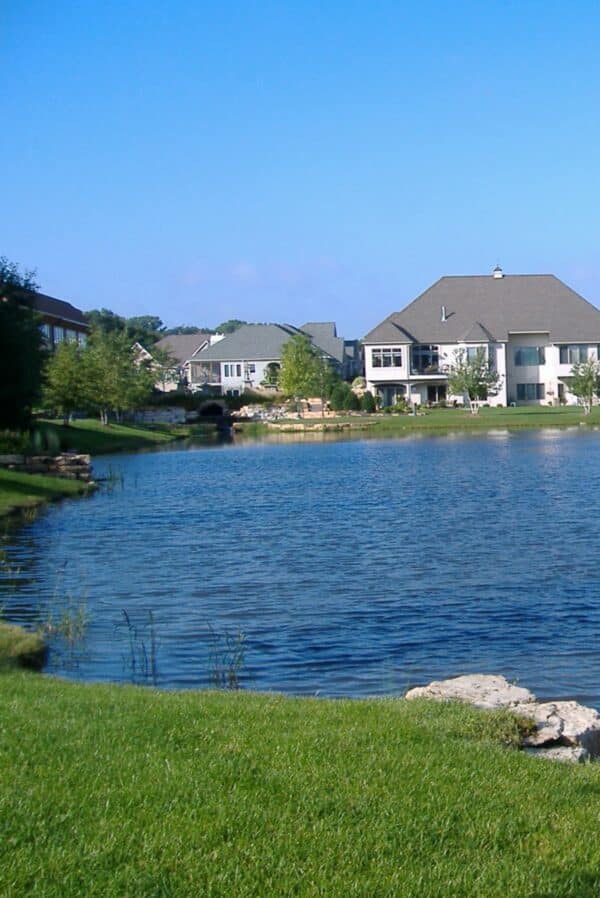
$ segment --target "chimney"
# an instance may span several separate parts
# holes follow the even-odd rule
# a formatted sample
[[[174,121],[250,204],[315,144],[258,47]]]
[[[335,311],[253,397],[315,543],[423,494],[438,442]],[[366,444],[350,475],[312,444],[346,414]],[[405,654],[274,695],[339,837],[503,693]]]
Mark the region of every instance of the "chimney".
[[[504,275],[502,270],[498,263],[492,273],[493,277],[496,278],[502,278]]]
[[[446,322],[447,318],[446,306],[442,304],[441,309],[441,322]]]

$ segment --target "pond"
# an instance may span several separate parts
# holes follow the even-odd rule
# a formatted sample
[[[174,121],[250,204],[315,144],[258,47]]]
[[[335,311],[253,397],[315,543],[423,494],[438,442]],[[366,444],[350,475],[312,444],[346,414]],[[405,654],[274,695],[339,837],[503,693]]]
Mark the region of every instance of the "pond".
[[[76,679],[151,682],[163,687],[195,687],[238,682],[246,688],[331,696],[398,694],[411,685],[466,672],[502,673],[546,697],[571,697],[600,706],[600,531],[596,523],[600,489],[600,434],[543,430],[534,432],[293,443],[248,442],[97,459],[94,470],[111,481],[94,497],[53,506],[9,537],[2,595],[5,619],[32,625],[49,622],[55,634],[48,671]]]

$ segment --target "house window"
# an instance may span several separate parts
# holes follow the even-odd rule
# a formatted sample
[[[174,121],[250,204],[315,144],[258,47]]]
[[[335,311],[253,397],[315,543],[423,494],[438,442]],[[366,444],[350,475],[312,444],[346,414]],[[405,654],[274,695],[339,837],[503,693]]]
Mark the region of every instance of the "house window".
[[[515,352],[515,366],[536,366],[545,364],[545,348],[543,347],[519,347]]]
[[[236,375],[237,377],[241,377],[241,364],[238,364],[235,366],[236,370]],[[232,364],[232,368],[233,370],[233,366]]]
[[[51,326],[47,323],[43,323],[41,326],[42,336],[43,334],[44,342],[48,345],[50,345],[52,341],[52,335]]]
[[[402,350],[397,347],[389,347],[387,348],[377,348],[372,350],[372,366],[377,368],[386,367],[402,367]]]
[[[415,345],[412,349],[412,367],[413,373],[427,374],[428,373],[439,373],[439,347],[436,345]]]
[[[587,361],[589,356],[598,358],[598,346],[585,344],[572,344],[568,345],[562,345],[559,350],[560,356],[560,364],[566,364],[573,365]]]
[[[62,342],[65,338],[65,329],[62,327],[54,326],[54,342],[57,343]]]
[[[517,401],[532,401],[544,399],[544,383],[517,383]]]
[[[248,373],[251,374],[252,374],[256,373],[256,367],[254,363],[249,363],[248,366]]]
[[[87,337],[85,333],[84,333],[79,332],[77,336],[78,336],[78,341],[80,345],[85,346],[87,341]]]

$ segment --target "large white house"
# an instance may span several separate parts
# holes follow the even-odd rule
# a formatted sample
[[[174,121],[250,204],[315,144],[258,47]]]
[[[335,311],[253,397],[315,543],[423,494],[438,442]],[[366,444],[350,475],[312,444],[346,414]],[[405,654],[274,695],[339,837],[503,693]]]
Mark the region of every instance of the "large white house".
[[[491,366],[501,375],[500,387],[488,399],[490,405],[576,403],[577,399],[568,391],[573,364],[590,358],[598,359],[600,350],[600,311],[553,275],[507,275],[497,266],[490,276],[444,276],[400,312],[393,313],[364,337],[366,387],[380,397],[383,405],[393,405],[401,396],[410,403],[425,404],[445,400],[463,402],[463,397],[449,396],[447,370],[454,360],[456,350],[463,349],[469,356],[483,346]]]

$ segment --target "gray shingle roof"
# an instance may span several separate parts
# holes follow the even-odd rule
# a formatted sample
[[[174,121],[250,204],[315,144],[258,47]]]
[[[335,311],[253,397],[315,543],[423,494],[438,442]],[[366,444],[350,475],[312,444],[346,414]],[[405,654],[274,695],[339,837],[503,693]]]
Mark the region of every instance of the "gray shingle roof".
[[[510,332],[523,333],[548,332],[550,342],[600,342],[600,311],[553,275],[507,275],[500,278],[485,276],[444,276],[401,311],[391,315],[364,337],[364,343],[402,342],[441,343],[492,340],[506,341]],[[446,321],[441,321],[441,306],[446,308]]]
[[[203,346],[210,340],[210,335],[202,332],[198,332],[193,334],[175,334],[166,336],[160,339],[155,345],[161,349],[168,351],[171,355],[178,363],[182,363],[193,357],[198,351]]]
[[[298,329],[288,325],[270,324],[248,324],[241,326],[235,331],[218,342],[202,351],[200,355],[203,361],[268,360],[275,360],[280,358],[283,345],[293,336],[299,333]]]
[[[300,328],[285,324],[248,324],[242,326],[214,345],[206,348],[200,355],[203,361],[275,360],[280,359],[284,344],[292,337],[303,333],[310,337],[315,346],[340,363],[344,360],[344,340],[336,336],[335,324],[331,322],[325,323],[310,323]]]
[[[309,335],[315,344],[333,358],[342,363],[344,359],[344,340],[337,335],[335,322],[310,322],[301,326],[300,330]]]

